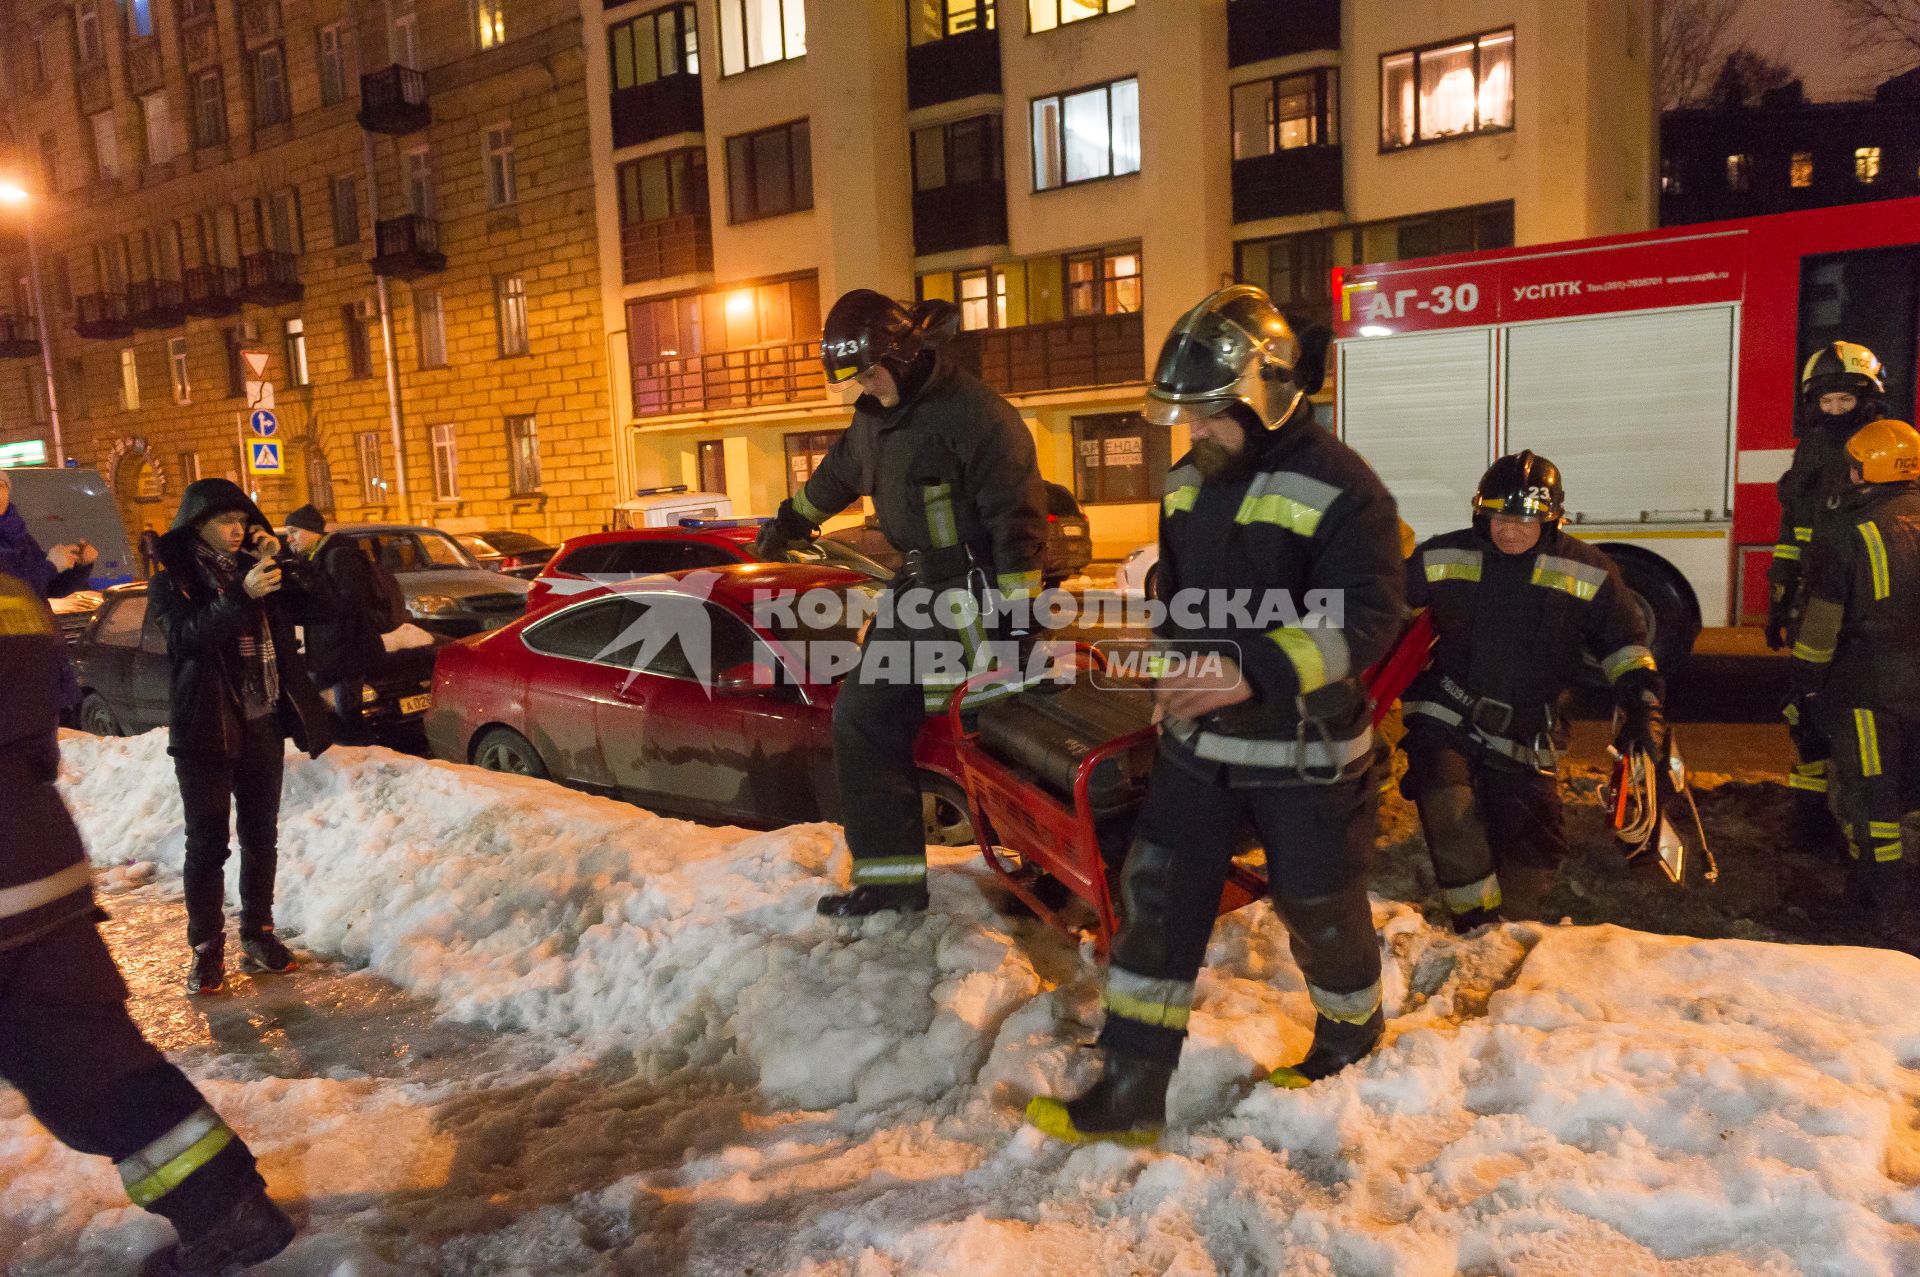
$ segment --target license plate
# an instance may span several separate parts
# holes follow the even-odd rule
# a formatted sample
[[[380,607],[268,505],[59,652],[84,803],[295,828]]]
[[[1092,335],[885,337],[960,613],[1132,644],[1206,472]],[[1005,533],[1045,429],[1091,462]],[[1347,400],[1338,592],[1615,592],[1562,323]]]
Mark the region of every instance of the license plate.
[[[1087,535],[1086,528],[1071,526],[1064,526],[1061,530],[1064,536],[1073,537],[1083,537]]]
[[[432,705],[432,695],[429,693],[400,698],[399,704],[400,713],[411,714],[425,711]]]

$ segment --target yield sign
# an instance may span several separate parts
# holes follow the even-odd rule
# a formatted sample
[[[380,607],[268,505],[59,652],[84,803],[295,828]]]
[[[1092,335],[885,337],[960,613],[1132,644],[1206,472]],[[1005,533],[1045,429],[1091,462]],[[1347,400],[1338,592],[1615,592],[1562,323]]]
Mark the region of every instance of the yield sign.
[[[252,380],[261,380],[269,359],[269,352],[257,349],[243,349],[240,353],[241,358],[252,375]]]

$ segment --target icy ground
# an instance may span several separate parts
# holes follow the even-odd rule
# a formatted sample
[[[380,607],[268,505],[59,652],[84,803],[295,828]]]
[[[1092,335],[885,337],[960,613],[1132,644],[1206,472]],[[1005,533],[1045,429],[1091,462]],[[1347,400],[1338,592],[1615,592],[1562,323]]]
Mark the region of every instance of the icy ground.
[[[1097,1009],[1093,967],[1050,932],[1001,918],[979,868],[955,859],[934,875],[935,911],[911,925],[837,931],[811,911],[845,855],[834,829],[815,825],[766,834],[691,826],[534,782],[360,749],[289,761],[279,920],[310,961],[289,980],[236,981],[228,997],[190,1004],[178,994],[180,811],[161,733],[131,740],[64,739],[67,792],[100,865],[158,864],[156,881],[107,898],[140,1017],[258,1151],[270,1183],[305,1226],[272,1277],[440,1274],[697,1274],[703,1277],[1041,1277],[1378,1274],[1920,1274],[1920,961],[1884,951],[1655,936],[1611,927],[1507,927],[1462,943],[1394,900],[1376,905],[1389,947],[1389,1044],[1362,1067],[1303,1092],[1274,1091],[1255,1079],[1305,1050],[1308,1004],[1279,929],[1263,905],[1221,921],[1174,1095],[1175,1129],[1158,1152],[1063,1148],[1019,1125],[1025,1098],[1082,1082]],[[111,1167],[58,1147],[0,1087],[0,1263],[13,1275],[128,1274],[165,1228],[125,1205]]]

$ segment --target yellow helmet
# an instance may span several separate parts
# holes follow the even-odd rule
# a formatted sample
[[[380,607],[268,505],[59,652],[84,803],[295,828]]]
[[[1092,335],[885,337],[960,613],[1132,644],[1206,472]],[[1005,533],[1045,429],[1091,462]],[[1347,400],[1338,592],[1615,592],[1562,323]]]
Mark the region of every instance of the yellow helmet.
[[[1823,394],[1837,392],[1883,396],[1885,392],[1883,364],[1874,353],[1863,345],[1846,341],[1834,341],[1820,348],[1804,364],[1801,376],[1802,397],[1816,399]]]
[[[1920,480],[1920,433],[1909,423],[1888,419],[1869,422],[1850,437],[1846,446],[1848,454],[1860,468],[1865,483],[1890,483]]]

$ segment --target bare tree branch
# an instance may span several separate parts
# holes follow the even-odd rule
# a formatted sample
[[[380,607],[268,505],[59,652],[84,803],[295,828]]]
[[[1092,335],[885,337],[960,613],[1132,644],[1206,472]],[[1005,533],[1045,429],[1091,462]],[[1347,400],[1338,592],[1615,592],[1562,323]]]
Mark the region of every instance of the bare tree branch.
[[[1727,55],[1733,51],[1732,26],[1745,0],[1656,0],[1657,86],[1663,110],[1703,103]],[[1903,0],[1858,0],[1870,4],[1899,3]],[[1905,0],[1911,4],[1920,4],[1920,0]]]
[[[1839,12],[1853,50],[1891,68],[1905,69],[1920,63],[1920,0],[1831,0],[1832,6]]]

